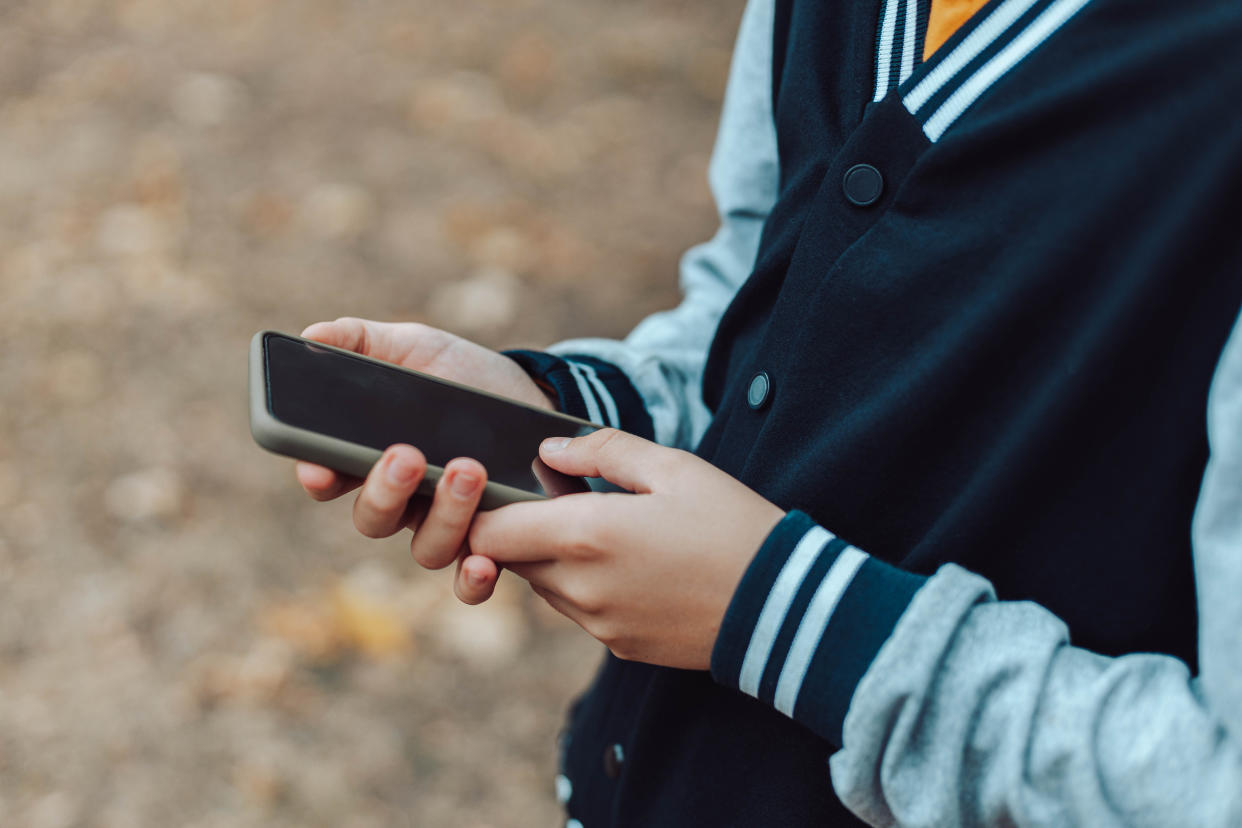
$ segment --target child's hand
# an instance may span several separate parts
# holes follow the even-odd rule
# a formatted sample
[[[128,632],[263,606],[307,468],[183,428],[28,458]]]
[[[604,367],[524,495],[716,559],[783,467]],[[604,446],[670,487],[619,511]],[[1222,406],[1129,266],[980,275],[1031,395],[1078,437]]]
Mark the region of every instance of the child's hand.
[[[406,506],[422,479],[427,463],[415,446],[398,445],[389,448],[364,481],[306,462],[297,462],[296,475],[303,488],[316,500],[331,500],[361,486],[352,515],[357,530],[368,537],[387,537],[407,527],[417,530],[410,549],[416,561],[427,568],[441,568],[458,559],[457,595],[465,602],[478,603],[491,595],[499,571],[491,560],[476,557],[463,565],[466,534],[486,482],[486,472],[478,461],[461,457],[448,463],[431,504],[416,500],[409,512]],[[492,350],[431,327],[412,323],[383,323],[351,318],[313,324],[302,333],[306,338],[466,384],[554,411],[553,402],[515,362]]]
[[[706,669],[726,608],[752,557],[784,512],[704,460],[609,428],[556,446],[558,439],[545,441],[539,455],[549,466],[571,475],[603,477],[635,494],[576,493],[547,501],[515,504],[476,517],[469,534],[472,555],[466,563],[485,556],[528,580],[536,592],[622,658],[688,669]]]

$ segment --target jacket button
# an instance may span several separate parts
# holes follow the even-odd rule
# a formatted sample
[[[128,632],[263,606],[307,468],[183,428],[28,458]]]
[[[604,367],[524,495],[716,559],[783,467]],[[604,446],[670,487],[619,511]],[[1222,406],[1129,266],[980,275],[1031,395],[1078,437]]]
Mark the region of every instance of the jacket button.
[[[624,765],[625,757],[622,746],[618,743],[614,743],[605,750],[603,758],[603,765],[606,775],[611,779],[617,779],[620,775]]]
[[[762,408],[769,398],[771,386],[769,376],[764,372],[759,372],[753,378],[748,388],[747,395],[747,401],[750,407],[755,410]]]
[[[874,167],[868,164],[856,164],[847,170],[843,179],[843,189],[845,197],[850,203],[861,207],[868,206],[876,202],[883,193],[884,183],[881,173]]]

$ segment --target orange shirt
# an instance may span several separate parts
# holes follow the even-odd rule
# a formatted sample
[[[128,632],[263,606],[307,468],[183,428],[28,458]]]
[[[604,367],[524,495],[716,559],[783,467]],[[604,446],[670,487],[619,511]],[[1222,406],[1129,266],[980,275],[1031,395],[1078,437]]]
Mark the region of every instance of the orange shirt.
[[[985,4],[986,0],[932,0],[924,46],[924,60],[926,60],[964,23],[980,8]]]

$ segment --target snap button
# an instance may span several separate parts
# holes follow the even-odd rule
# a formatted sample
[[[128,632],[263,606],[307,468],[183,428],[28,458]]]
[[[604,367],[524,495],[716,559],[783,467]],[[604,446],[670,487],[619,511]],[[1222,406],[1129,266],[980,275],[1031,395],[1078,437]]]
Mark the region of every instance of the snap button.
[[[754,376],[749,386],[747,393],[747,402],[752,409],[758,410],[767,402],[770,392],[771,385],[767,373],[761,371]]]
[[[856,164],[847,170],[843,179],[843,191],[846,198],[850,203],[861,207],[870,205],[876,202],[882,194],[884,186],[883,178],[880,172],[874,167],[868,164]]]
[[[603,758],[603,765],[606,775],[611,779],[617,779],[621,774],[624,764],[625,758],[622,746],[618,743],[614,743],[605,750]]]

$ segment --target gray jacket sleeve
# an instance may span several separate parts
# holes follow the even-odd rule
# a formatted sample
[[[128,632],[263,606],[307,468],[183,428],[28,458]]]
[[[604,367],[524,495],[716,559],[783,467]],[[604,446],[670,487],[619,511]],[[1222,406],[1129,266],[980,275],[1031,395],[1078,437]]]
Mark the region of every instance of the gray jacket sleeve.
[[[1065,624],[1041,606],[1026,602],[998,602],[988,581],[950,564],[928,579],[892,568],[835,538],[801,513],[793,512],[774,529],[745,575],[725,617],[711,663],[715,679],[761,699],[843,747],[829,759],[832,784],[845,805],[876,826],[1150,826],[1154,828],[1242,826],[1242,318],[1218,363],[1209,398],[1208,429],[1210,453],[1192,528],[1198,602],[1200,675],[1196,677],[1177,659],[1146,653],[1107,658],[1071,645]],[[796,609],[792,598],[809,578],[819,578],[810,604]],[[796,634],[790,644],[777,638],[774,631],[796,612]],[[758,682],[770,663],[782,666],[774,688]]]
[[[689,250],[681,260],[680,279],[683,301],[674,309],[648,316],[624,340],[576,339],[553,345],[548,352],[570,361],[588,416],[599,414],[599,422],[626,427],[626,401],[616,385],[598,377],[612,365],[619,369],[637,392],[651,422],[657,443],[693,449],[711,417],[701,398],[702,375],[708,349],[725,308],[753,268],[762,226],[777,196],[779,180],[776,139],[771,106],[771,88],[774,0],[750,0],[744,13],[733,58],[718,133],[709,170],[709,181],[720,217],[719,230],[711,240]],[[575,384],[569,383],[565,391],[572,396]]]
[[[858,686],[844,723],[843,750],[831,758],[832,780],[840,796],[855,811],[876,825],[1196,826],[1242,826],[1242,324],[1240,320],[1219,363],[1209,399],[1208,425],[1211,453],[1193,523],[1193,544],[1198,595],[1200,675],[1192,678],[1183,662],[1146,653],[1108,659],[1070,645],[1064,624],[1038,605],[996,602],[988,583],[957,568],[945,568],[920,590]]]

